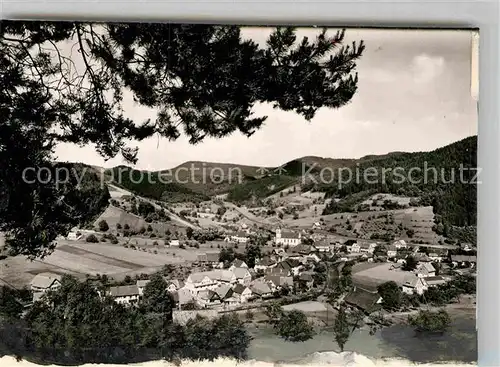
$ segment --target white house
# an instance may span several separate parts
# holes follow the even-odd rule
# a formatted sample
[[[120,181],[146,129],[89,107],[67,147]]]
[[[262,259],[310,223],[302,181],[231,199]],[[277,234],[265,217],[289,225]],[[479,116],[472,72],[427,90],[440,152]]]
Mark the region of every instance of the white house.
[[[473,250],[473,245],[468,243],[461,243],[460,246],[461,249],[468,252]]]
[[[174,240],[170,240],[169,245],[173,247],[179,247],[180,245],[180,243],[178,239],[172,239]]]
[[[80,233],[82,232],[75,231],[71,231],[67,234],[69,235],[65,238],[68,240],[72,240],[74,241],[79,240],[84,236]]]
[[[348,251],[351,253],[359,253],[361,251],[361,247],[358,243],[354,243],[354,244],[347,246]]]
[[[203,290],[211,289],[214,290],[218,286],[219,282],[215,279],[209,276],[208,272],[203,272],[201,273],[193,273],[189,275],[185,282],[184,288],[189,290],[194,295]]]
[[[257,271],[262,270],[260,271],[265,271],[270,268],[275,267],[277,264],[277,262],[267,257],[266,257],[255,263],[254,270]]]
[[[33,294],[33,301],[39,300],[41,296],[47,292],[53,290],[57,290],[61,285],[61,276],[56,274],[50,273],[41,273],[36,275],[32,280],[30,284],[30,289]]]
[[[415,271],[416,275],[419,277],[424,278],[429,277],[433,277],[437,274],[435,274],[436,271],[434,267],[431,263],[426,262],[419,265],[418,265]]]
[[[249,301],[252,297],[252,292],[250,288],[241,284],[238,284],[234,287],[233,292],[233,297],[239,298],[240,303],[245,303]]]
[[[296,246],[300,244],[301,242],[301,232],[297,233],[290,231],[283,231],[279,228],[277,229],[276,230],[276,234],[275,243],[277,244],[292,246]]]
[[[316,262],[316,263],[321,261],[321,258],[316,254],[312,253],[310,254],[305,256],[305,258],[304,258],[306,261],[311,260],[315,262]]]
[[[233,285],[237,283],[237,279],[233,272],[226,270],[216,270],[212,271],[195,273],[190,274],[186,280],[184,286],[185,288],[190,290],[194,295],[201,291],[209,289],[214,290],[221,284],[226,284]]]
[[[424,292],[427,288],[427,286],[423,278],[417,277],[418,276],[413,276],[409,278],[403,283],[402,288],[403,293],[410,294],[416,294],[420,295],[424,293]]]
[[[320,222],[315,222],[312,226],[313,231],[315,229],[321,229],[322,226]]]
[[[360,246],[360,252],[365,253],[371,253],[371,255],[374,251],[376,246],[376,243],[372,243],[370,244],[366,243],[362,243]]]
[[[233,296],[226,298],[223,301],[222,299],[223,305],[223,307],[226,309],[231,309],[240,306],[240,302],[241,304],[239,297]]]
[[[249,237],[247,232],[241,231],[239,231],[230,236],[232,242],[241,243],[246,243],[249,241]]]
[[[437,253],[429,253],[429,255],[428,256],[431,261],[436,262],[441,262],[443,259],[443,257]]]
[[[118,286],[110,287],[109,291],[109,295],[113,298],[116,303],[128,305],[136,304],[139,300],[140,295],[139,294],[139,290],[137,285],[128,285],[124,286]]]
[[[232,271],[235,268],[248,268],[248,265],[243,261],[239,259],[235,259],[231,264],[231,265],[228,270]]]
[[[389,258],[393,258],[397,256],[397,247],[394,245],[388,245],[387,247],[386,245],[387,253],[387,257]]]
[[[407,244],[405,240],[398,240],[393,243],[393,245],[397,248],[395,249],[406,248],[407,246]]]
[[[218,252],[208,252],[206,253],[197,255],[197,261],[198,263],[210,266],[214,268],[221,268],[223,267],[223,263],[219,261],[220,253]]]
[[[205,308],[213,307],[221,304],[221,300],[218,294],[214,291],[209,289],[205,289],[197,293],[196,298],[196,302],[200,307]]]
[[[184,287],[184,282],[180,280],[176,279],[172,279],[174,280],[167,281],[168,287],[167,285],[167,290],[171,293],[177,292],[178,291],[182,288]]]
[[[248,286],[250,283],[252,279],[252,277],[248,269],[249,268],[240,267],[242,268],[234,268],[229,271],[232,271],[236,278],[238,283]]]

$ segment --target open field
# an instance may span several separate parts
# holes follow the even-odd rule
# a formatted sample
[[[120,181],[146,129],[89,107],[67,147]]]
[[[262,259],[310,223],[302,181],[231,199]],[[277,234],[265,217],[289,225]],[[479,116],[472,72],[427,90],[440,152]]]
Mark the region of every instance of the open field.
[[[146,226],[147,224],[144,219],[139,216],[129,213],[122,209],[116,207],[110,204],[108,207],[94,223],[96,227],[101,220],[106,221],[111,229],[115,229],[118,223],[123,226],[126,224],[132,229],[139,230],[142,226]]]
[[[283,310],[287,311],[298,310],[304,312],[320,312],[325,311],[325,312],[330,308],[328,304],[316,301],[303,301],[305,302],[301,302],[287,305],[283,306]]]
[[[393,263],[384,263],[380,264],[373,264],[376,266],[371,266],[366,268],[359,271],[354,266],[352,278],[354,283],[360,285],[364,285],[373,287],[378,285],[389,281],[393,281],[400,285],[401,285],[411,276],[410,272],[399,270],[390,270],[390,268]]]
[[[0,282],[18,287],[27,286],[35,275],[42,272],[51,272],[59,274],[70,274],[82,279],[87,275],[105,274],[116,279],[120,279],[127,275],[132,275],[157,271],[167,264],[186,263],[194,261],[198,254],[208,251],[208,249],[190,249],[169,248],[162,246],[145,245],[136,249],[126,248],[120,245],[114,245],[107,243],[87,243],[79,241],[73,241],[61,240],[55,251],[50,255],[41,260],[30,261],[20,256],[4,259],[0,265]]]

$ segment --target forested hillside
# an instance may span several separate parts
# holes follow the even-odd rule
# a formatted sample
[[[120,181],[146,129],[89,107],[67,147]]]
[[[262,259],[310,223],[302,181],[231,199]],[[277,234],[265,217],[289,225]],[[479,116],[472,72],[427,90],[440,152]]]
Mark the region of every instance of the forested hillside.
[[[93,167],[79,163],[63,163],[59,162],[45,166],[38,171],[27,172],[24,183],[28,188],[35,187],[38,182],[43,183],[35,194],[38,200],[31,206],[26,205],[24,201],[8,200],[7,205],[17,206],[11,213],[18,213],[16,219],[27,223],[24,227],[17,230],[6,230],[6,238],[9,252],[13,255],[22,254],[29,256],[36,255],[42,256],[50,252],[55,246],[54,241],[59,234],[66,235],[73,226],[84,226],[94,221],[105,209],[109,203],[110,196],[107,186],[102,183],[101,177]],[[37,216],[46,216],[52,218],[50,223],[43,225],[39,222],[29,220],[30,211],[36,211]],[[50,205],[43,201],[46,197],[53,200]],[[3,226],[10,224],[6,221]],[[9,216],[8,220],[14,220]]]
[[[334,184],[318,184],[316,189],[327,192],[329,196],[336,196],[343,198],[355,193],[372,191],[416,197],[420,197],[420,205],[432,205],[439,220],[448,225],[461,226],[471,226],[476,225],[477,215],[477,186],[475,177],[477,173],[477,137],[473,136],[430,152],[404,153],[382,157],[375,157],[359,164],[360,177],[363,178],[364,172],[378,172],[375,176],[371,174],[369,180],[364,179],[348,181],[347,172],[343,177],[343,185],[339,184],[338,176]],[[333,202],[325,209],[325,214],[335,213],[337,204]],[[385,169],[385,181],[382,177]]]
[[[135,170],[129,167],[119,166],[108,171],[112,176],[115,184],[139,195],[153,199],[169,202],[181,202],[186,201],[197,202],[209,199],[204,194],[197,193],[186,187],[180,184],[168,181],[168,177],[162,178],[159,172],[151,172]]]

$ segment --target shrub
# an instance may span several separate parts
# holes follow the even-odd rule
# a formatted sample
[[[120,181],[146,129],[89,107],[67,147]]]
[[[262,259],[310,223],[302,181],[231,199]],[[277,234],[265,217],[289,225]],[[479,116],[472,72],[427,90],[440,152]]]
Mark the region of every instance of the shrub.
[[[98,224],[99,230],[103,232],[107,231],[109,230],[109,226],[106,220],[101,220]]]
[[[254,319],[254,313],[249,309],[248,309],[245,314],[246,320],[251,321]]]
[[[436,312],[430,311],[420,311],[415,317],[409,316],[408,319],[408,323],[416,328],[416,331],[423,332],[436,332],[441,333],[447,330],[447,329],[451,323],[451,319],[448,313],[444,310],[440,310]]]
[[[86,242],[93,243],[98,243],[99,241],[99,239],[93,234],[91,234],[86,237]]]
[[[306,316],[303,312],[296,310],[284,313],[276,325],[276,330],[277,334],[286,340],[294,342],[305,341],[311,339],[315,334],[314,328],[308,321]]]

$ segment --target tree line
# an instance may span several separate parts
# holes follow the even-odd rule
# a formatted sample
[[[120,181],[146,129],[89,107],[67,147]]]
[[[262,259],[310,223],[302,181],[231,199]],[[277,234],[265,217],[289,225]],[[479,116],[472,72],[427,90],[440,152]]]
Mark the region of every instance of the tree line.
[[[59,289],[47,293],[40,301],[34,302],[31,308],[22,317],[22,304],[16,300],[18,296],[11,292],[0,304],[1,328],[0,332],[2,348],[6,353],[42,362],[65,364],[98,363],[127,363],[164,358],[171,361],[185,359],[214,359],[218,357],[246,358],[250,337],[243,324],[236,315],[227,315],[211,320],[198,317],[182,325],[173,322],[172,315],[174,304],[172,297],[166,289],[167,285],[160,274],[153,276],[145,288],[142,300],[137,307],[121,305],[106,295],[105,290],[94,286],[89,280],[82,282],[69,276],[64,276]]]
[[[473,136],[430,152],[406,153],[400,153],[368,160],[361,162],[358,168],[363,178],[363,172],[375,169],[378,174],[386,172],[384,182],[380,177],[373,183],[362,180],[348,180],[348,171],[344,173],[346,177],[342,177],[344,184],[320,185],[317,189],[324,191],[331,196],[337,196],[341,198],[340,202],[333,201],[325,208],[324,215],[345,211],[356,211],[356,205],[362,202],[371,193],[379,192],[414,197],[419,197],[418,205],[425,206],[433,206],[434,212],[438,217],[438,221],[449,226],[475,226],[477,222],[477,185],[474,179],[476,175],[477,161],[477,136]],[[399,182],[399,178],[393,173],[396,167],[402,168],[406,176],[404,182]],[[421,170],[412,172],[412,182],[407,177],[410,170],[415,167]],[[429,172],[425,173],[425,165],[427,165]],[[360,200],[355,200],[357,194]],[[463,171],[459,173],[462,165]]]

